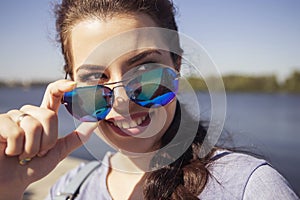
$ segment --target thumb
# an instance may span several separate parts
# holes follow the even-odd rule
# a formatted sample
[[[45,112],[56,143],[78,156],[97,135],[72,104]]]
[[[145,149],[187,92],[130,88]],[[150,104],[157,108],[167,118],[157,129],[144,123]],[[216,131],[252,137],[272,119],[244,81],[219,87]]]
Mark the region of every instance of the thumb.
[[[75,88],[76,82],[71,81],[67,80],[59,80],[49,84],[45,92],[41,105],[41,107],[46,108],[52,110],[57,113],[58,111],[58,109],[61,104],[61,100],[63,96],[64,93],[70,91]]]
[[[54,148],[57,152],[59,156],[59,160],[61,160],[63,159],[76,149],[83,145],[83,144],[87,142],[87,141],[90,137],[95,129],[98,127],[98,123],[92,122],[85,122],[81,124],[80,125],[76,130],[64,137],[59,139],[56,145],[57,147]]]

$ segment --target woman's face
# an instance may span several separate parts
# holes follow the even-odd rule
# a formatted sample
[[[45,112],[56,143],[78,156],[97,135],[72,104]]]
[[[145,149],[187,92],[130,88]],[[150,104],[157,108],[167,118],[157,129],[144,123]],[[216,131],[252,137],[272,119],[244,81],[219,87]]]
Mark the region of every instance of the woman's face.
[[[72,29],[70,40],[74,66],[73,67],[74,79],[78,84],[89,85],[118,82],[122,80],[122,77],[133,69],[142,64],[156,62],[174,68],[174,65],[169,52],[160,49],[157,44],[163,42],[159,36],[155,37],[150,35],[146,39],[136,32],[127,37],[117,42],[104,46],[102,49],[98,46],[113,36],[128,31],[139,28],[148,27],[157,27],[156,23],[147,15],[139,14],[133,15],[120,15],[110,18],[104,20],[94,19],[85,20],[79,23]],[[125,152],[143,153],[152,151],[158,147],[161,138],[172,122],[175,113],[176,103],[175,99],[163,107],[149,109],[140,106],[131,101],[126,94],[124,87],[114,87],[121,84],[112,84],[107,87],[114,88],[114,102],[111,110],[104,120],[100,121],[98,127],[97,134],[108,143],[116,148]],[[150,44],[151,48],[140,48],[142,43]],[[123,48],[130,48],[126,53],[116,53]],[[92,51],[96,58],[90,59]],[[95,67],[88,67],[91,61]]]

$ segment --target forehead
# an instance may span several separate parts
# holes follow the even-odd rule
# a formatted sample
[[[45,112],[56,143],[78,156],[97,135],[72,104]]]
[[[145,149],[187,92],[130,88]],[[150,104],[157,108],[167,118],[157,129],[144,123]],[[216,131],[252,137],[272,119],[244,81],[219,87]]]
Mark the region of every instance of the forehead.
[[[167,49],[167,48],[163,41],[159,28],[154,28],[158,25],[148,16],[143,14],[137,14],[135,15],[120,15],[105,20],[93,19],[86,20],[79,23],[72,29],[71,36],[71,49],[73,57],[74,68],[76,68],[83,64],[99,64],[107,66],[113,61],[130,52],[138,51],[140,49],[150,48],[153,49]]]

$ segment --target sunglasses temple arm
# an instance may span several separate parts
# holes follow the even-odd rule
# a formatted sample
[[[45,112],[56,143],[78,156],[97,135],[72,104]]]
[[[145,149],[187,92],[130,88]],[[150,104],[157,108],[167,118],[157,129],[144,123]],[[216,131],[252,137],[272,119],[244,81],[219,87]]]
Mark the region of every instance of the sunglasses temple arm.
[[[61,99],[61,104],[64,104],[65,106],[66,102],[64,102],[64,95]],[[68,72],[66,72],[65,75],[64,79],[67,80],[68,76]]]

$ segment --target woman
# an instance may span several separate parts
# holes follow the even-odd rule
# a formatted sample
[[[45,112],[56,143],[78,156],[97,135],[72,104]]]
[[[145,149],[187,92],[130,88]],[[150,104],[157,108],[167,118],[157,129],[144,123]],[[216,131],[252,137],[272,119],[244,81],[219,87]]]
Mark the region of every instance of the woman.
[[[189,143],[189,132],[184,136],[178,136],[188,145],[178,157],[167,151],[150,154],[165,147],[176,137],[181,124],[190,120],[180,116],[186,114],[175,97],[178,87],[178,77],[180,73],[181,53],[178,37],[166,38],[159,33],[142,37],[139,30],[149,27],[163,28],[178,31],[174,18],[174,8],[169,0],[64,0],[57,7],[57,28],[66,64],[64,69],[73,81],[61,80],[49,84],[40,107],[27,105],[18,110],[13,110],[1,115],[0,126],[1,151],[0,158],[0,199],[21,199],[24,191],[29,184],[47,175],[62,159],[88,139],[94,130],[105,141],[121,151],[115,154],[107,154],[103,160],[110,166],[103,165],[94,171],[80,189],[76,199],[276,199],[294,199],[298,198],[281,176],[263,160],[246,155],[215,148],[203,158],[199,158],[199,150],[203,143],[206,131],[201,125],[197,126],[197,132]],[[57,115],[62,99],[73,116],[84,122],[97,121],[96,126],[89,126],[76,130],[63,138],[57,139],[58,120]],[[70,181],[75,180],[83,165],[63,176],[51,190],[48,199],[53,199],[63,191]],[[129,32],[129,36],[110,44],[110,38]],[[129,50],[114,52],[127,45],[130,45]],[[178,53],[168,50],[171,45]],[[97,102],[96,108],[88,102]],[[151,155],[140,158],[141,154]],[[161,165],[161,160],[169,160]],[[158,85],[144,84],[154,82]],[[96,50],[96,56],[91,55]]]

